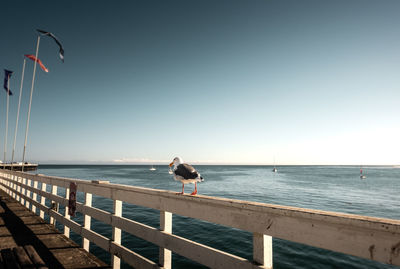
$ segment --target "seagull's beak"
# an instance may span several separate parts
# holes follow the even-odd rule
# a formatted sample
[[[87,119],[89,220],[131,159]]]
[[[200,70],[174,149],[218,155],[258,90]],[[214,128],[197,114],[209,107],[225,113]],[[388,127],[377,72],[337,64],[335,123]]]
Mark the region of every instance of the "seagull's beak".
[[[171,162],[169,165],[170,168],[174,163],[175,162]]]

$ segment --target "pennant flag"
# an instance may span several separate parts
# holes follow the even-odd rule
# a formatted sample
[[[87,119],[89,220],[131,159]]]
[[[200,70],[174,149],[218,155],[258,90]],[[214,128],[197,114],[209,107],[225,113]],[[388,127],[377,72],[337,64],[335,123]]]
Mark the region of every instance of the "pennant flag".
[[[41,60],[37,58],[33,55],[26,55],[24,56],[34,61],[36,61],[45,72],[49,72],[49,71],[44,65],[41,61]]]
[[[59,47],[59,55],[63,63],[64,61],[64,50],[61,44],[57,38],[51,33],[46,31],[37,29],[37,31],[43,35],[46,35],[51,37],[56,42]]]
[[[8,70],[4,69],[5,73],[4,84],[4,88],[7,92],[9,95],[13,95],[9,88],[8,87],[8,81],[11,76],[13,72],[13,71]]]

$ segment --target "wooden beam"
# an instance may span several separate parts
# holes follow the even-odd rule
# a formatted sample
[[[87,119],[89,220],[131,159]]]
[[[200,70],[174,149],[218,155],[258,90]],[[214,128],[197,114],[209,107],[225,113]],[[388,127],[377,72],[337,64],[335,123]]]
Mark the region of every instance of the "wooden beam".
[[[37,194],[36,192],[32,192],[32,199],[36,201],[37,199]],[[37,189],[38,187],[38,181],[34,181],[33,184],[33,188]],[[32,212],[36,214],[36,206],[32,205]]]
[[[265,268],[272,269],[273,265],[272,241],[272,237],[262,234],[257,233],[253,233],[253,261],[257,264],[264,266]]]
[[[112,238],[115,244],[121,245],[121,229],[117,228],[114,225],[112,228]],[[114,200],[113,206],[114,216],[122,217],[122,201],[118,200]],[[111,264],[114,269],[119,269],[120,267],[120,258],[115,255],[111,255]]]
[[[68,239],[70,236],[70,228],[68,226],[64,225],[64,237],[65,235]],[[70,214],[69,216],[68,209],[69,211],[68,202],[65,206],[65,209],[64,216],[66,219],[70,219]],[[69,199],[70,190],[69,188],[65,188],[65,199]]]
[[[31,190],[26,189],[26,196],[30,197],[31,192],[29,191]],[[26,201],[25,205],[27,209],[28,208],[29,210],[30,205],[29,201]],[[27,179],[27,186],[29,186],[30,188],[31,184],[31,179]]]
[[[57,195],[57,185],[52,185],[51,192],[53,195]],[[50,224],[55,226],[56,222],[54,218],[50,217]],[[57,211],[57,205],[55,201],[51,201],[51,209],[53,205],[54,202],[55,204],[55,211]]]
[[[172,212],[160,211],[160,231],[162,231],[165,233],[171,234],[172,232]],[[169,250],[163,247],[159,247],[159,265],[164,268],[167,269],[171,269],[172,267],[172,254],[171,250]]]
[[[89,230],[90,230],[91,224],[91,216],[89,215],[84,215],[84,223],[83,227]],[[92,206],[92,194],[90,193],[85,193],[85,202],[84,202],[86,206]],[[82,238],[82,245],[85,250],[89,252],[90,242],[89,240],[83,237]]]
[[[41,196],[40,203],[44,206],[45,206],[45,202],[46,198],[42,195]],[[47,187],[46,183],[42,183],[41,187],[41,191],[46,192],[46,187]],[[40,210],[40,216],[43,220],[44,218],[44,211]]]

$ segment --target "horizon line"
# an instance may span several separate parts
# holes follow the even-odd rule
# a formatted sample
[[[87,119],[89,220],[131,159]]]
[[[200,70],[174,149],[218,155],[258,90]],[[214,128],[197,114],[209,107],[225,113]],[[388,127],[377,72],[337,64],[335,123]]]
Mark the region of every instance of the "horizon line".
[[[400,164],[283,164],[276,164],[254,163],[204,163],[188,162],[194,165],[209,165],[216,166],[220,165],[233,166],[359,166],[363,167],[368,166],[386,166],[399,167],[400,169]],[[46,163],[47,162],[38,165],[113,165],[118,166],[139,165],[143,166],[144,165],[149,165],[168,166],[169,163],[126,163],[104,162],[85,162],[79,163],[67,162],[63,163],[59,162],[52,162]]]

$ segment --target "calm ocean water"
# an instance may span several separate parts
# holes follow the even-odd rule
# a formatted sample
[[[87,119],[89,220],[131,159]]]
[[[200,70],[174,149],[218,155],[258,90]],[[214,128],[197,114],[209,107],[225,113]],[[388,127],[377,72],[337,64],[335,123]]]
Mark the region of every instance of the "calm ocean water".
[[[229,198],[340,212],[395,219],[400,219],[400,167],[377,166],[363,167],[368,177],[364,180],[359,179],[359,166],[278,166],[278,173],[273,173],[270,166],[195,166],[206,180],[198,185],[199,194]],[[149,171],[150,166],[82,165],[41,165],[36,173],[48,175],[92,180],[97,179],[107,180],[114,183],[177,191],[181,190],[181,182],[176,182],[168,172],[167,166],[155,166],[157,171]],[[274,238],[273,245],[274,268],[399,268],[342,254],[306,246]],[[252,237],[251,233],[180,216],[173,215],[173,233],[218,249],[223,250],[248,259],[252,259]],[[155,210],[123,204],[123,216],[155,227],[159,226],[159,212]],[[123,232],[123,245],[154,261],[158,262],[158,247]],[[173,268],[204,268],[204,267],[173,253]],[[112,212],[112,200],[93,196],[93,206]],[[111,238],[111,227],[92,219],[92,230]],[[109,254],[91,243],[91,252],[109,263]],[[71,238],[80,244],[81,238],[72,232]],[[185,192],[190,193],[195,185],[186,185]],[[75,220],[82,224],[82,216],[78,214]],[[79,194],[78,201],[83,202],[83,195]],[[124,263],[123,268],[130,268]]]

